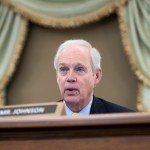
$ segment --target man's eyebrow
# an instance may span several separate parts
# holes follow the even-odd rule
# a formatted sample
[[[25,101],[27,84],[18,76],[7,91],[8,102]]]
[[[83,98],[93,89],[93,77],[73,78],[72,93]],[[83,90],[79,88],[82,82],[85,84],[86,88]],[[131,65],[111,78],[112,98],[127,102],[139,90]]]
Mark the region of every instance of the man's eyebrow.
[[[81,67],[85,67],[86,69],[86,66],[85,65],[81,63],[76,63],[78,64],[74,64],[73,67],[79,67],[77,66]],[[65,63],[60,63],[59,66],[69,66],[69,64]]]
[[[68,64],[62,63],[60,63],[59,66],[64,66]]]
[[[77,63],[76,66],[81,66],[85,67],[85,65],[80,63]]]

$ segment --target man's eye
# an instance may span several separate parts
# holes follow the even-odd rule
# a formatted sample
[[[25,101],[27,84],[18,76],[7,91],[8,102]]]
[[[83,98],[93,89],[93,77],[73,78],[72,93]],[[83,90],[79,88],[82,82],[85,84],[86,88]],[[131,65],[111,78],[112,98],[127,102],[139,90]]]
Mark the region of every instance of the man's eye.
[[[64,67],[59,68],[60,71],[65,71],[67,69]]]
[[[77,66],[76,71],[81,72],[83,72],[85,69],[82,67],[78,67]]]
[[[68,68],[66,67],[60,67],[59,70],[60,73],[66,73],[68,70]]]

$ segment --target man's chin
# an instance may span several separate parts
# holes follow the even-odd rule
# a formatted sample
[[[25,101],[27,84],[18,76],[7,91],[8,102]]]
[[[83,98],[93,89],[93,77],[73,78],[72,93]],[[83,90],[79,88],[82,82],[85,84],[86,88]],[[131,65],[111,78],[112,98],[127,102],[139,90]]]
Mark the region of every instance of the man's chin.
[[[70,96],[65,98],[64,99],[66,103],[78,103],[79,102],[79,98],[74,96]]]

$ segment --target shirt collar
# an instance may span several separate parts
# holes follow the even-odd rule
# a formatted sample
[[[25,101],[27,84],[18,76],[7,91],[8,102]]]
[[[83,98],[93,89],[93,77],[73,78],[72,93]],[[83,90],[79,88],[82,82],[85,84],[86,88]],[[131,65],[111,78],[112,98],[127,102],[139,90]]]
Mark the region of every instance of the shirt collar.
[[[80,115],[89,115],[90,113],[91,106],[93,101],[93,96],[92,98],[88,104],[89,105],[85,105],[87,106],[85,107],[79,112],[77,113]],[[63,102],[65,107],[65,111],[67,116],[71,116],[73,113],[68,107],[65,102],[64,100]]]

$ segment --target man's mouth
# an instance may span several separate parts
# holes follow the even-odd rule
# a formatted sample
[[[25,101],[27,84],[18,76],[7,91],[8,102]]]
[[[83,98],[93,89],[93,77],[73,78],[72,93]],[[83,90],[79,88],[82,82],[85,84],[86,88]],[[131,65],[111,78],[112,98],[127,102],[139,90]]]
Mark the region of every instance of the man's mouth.
[[[67,88],[66,90],[65,88],[65,93],[69,96],[73,96],[77,94],[78,94],[79,90],[75,88]]]

